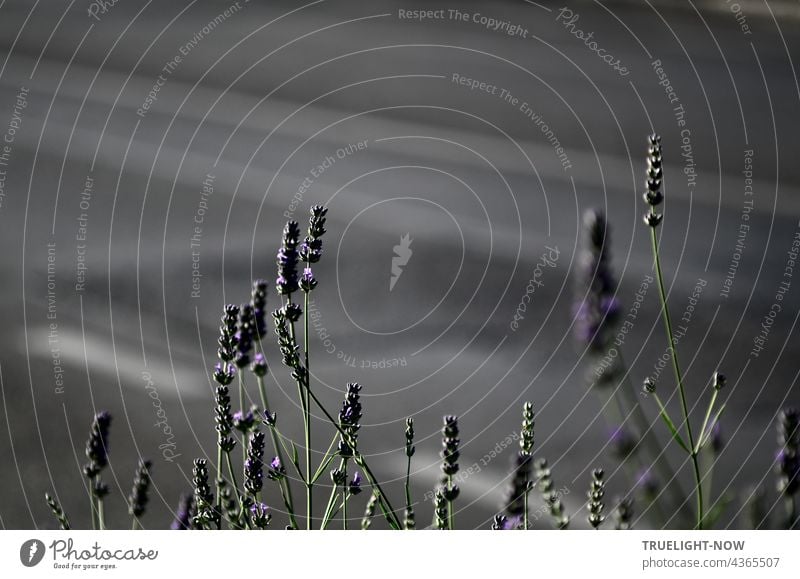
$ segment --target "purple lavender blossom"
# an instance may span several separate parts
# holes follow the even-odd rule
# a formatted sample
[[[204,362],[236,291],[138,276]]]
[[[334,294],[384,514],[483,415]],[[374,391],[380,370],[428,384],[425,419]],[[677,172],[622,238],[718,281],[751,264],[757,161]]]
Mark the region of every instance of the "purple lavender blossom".
[[[108,411],[101,411],[95,415],[91,426],[90,435],[87,441],[85,452],[86,456],[89,461],[84,468],[85,475],[91,479],[95,478],[108,463],[108,439],[109,429],[112,417]]]
[[[255,338],[261,340],[267,333],[267,289],[268,285],[266,281],[260,279],[253,282],[250,305],[253,307],[253,316],[255,324]]]
[[[609,229],[605,215],[601,210],[595,209],[587,212],[584,216],[585,246],[581,253],[576,286],[576,296],[574,333],[577,341],[596,353],[604,353],[608,347],[620,312],[620,305],[615,295],[617,284],[609,263]]]
[[[240,309],[236,337],[237,345],[235,359],[236,367],[243,368],[250,364],[254,341],[257,337],[257,330],[254,309],[251,304],[243,304]]]
[[[151,481],[150,472],[152,465],[152,461],[140,459],[134,480],[132,491],[128,498],[129,514],[134,517],[139,518],[144,514],[146,506],[148,502],[148,493]]]
[[[362,482],[362,477],[357,470],[354,474],[352,479],[349,484],[349,494],[354,497],[362,492],[361,484]]]
[[[511,516],[506,519],[504,523],[504,530],[516,530],[521,528],[523,520],[521,516]]]
[[[357,383],[348,383],[346,392],[345,399],[339,412],[339,424],[341,428],[347,435],[347,439],[341,438],[338,447],[339,454],[343,457],[352,457],[354,452],[362,415],[362,406],[360,402],[360,394],[361,386]]]
[[[262,530],[267,528],[272,517],[271,513],[269,512],[269,508],[266,504],[258,502],[251,505],[249,509],[252,523],[254,528]]]
[[[300,233],[298,223],[294,221],[289,221],[284,228],[281,248],[279,250],[277,256],[278,275],[276,282],[276,289],[280,295],[289,295],[298,289],[298,275],[297,271],[299,255],[298,254],[298,248]]]
[[[266,360],[262,353],[259,352],[254,355],[253,360],[250,367],[251,371],[258,377],[263,377],[267,374],[268,368]]]
[[[637,445],[637,439],[625,426],[619,426],[612,431],[609,440],[613,453],[618,459],[623,460],[633,453]]]
[[[322,242],[321,237],[326,233],[325,226],[327,209],[319,205],[311,206],[308,233],[300,247],[300,255],[302,260],[308,264],[315,263],[320,260],[322,251]]]
[[[257,431],[250,436],[247,451],[247,456],[244,466],[244,488],[251,496],[255,497],[261,490],[263,486],[263,465],[264,443],[264,433]]]
[[[267,408],[263,412],[263,416],[262,421],[266,426],[271,427],[275,427],[277,420],[277,412],[270,412]]]
[[[310,267],[306,267],[300,280],[300,287],[306,294],[316,288],[317,282]]]
[[[175,518],[171,524],[170,528],[173,530],[189,530],[191,527],[191,521],[193,517],[194,500],[192,494],[183,494],[180,499],[178,508],[175,514]]]
[[[255,428],[256,422],[255,415],[257,412],[257,408],[253,407],[247,411],[237,411],[233,414],[232,421],[233,427],[240,432],[245,434],[250,432]]]
[[[236,369],[234,365],[226,363],[216,363],[214,369],[213,377],[216,382],[221,385],[226,386],[230,384],[235,376],[236,372]]]
[[[275,456],[270,462],[267,477],[272,480],[280,480],[285,477],[286,471],[279,457]]]
[[[234,360],[238,343],[237,328],[240,309],[237,305],[229,304],[224,307],[224,313],[221,319],[218,354],[220,360],[227,363]]]

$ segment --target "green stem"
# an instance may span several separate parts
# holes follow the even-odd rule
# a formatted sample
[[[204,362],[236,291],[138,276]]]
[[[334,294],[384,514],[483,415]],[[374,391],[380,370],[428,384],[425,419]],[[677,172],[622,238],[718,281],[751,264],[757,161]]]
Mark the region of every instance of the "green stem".
[[[323,460],[320,464],[311,480],[312,483],[316,483],[319,478],[324,472],[328,467],[332,461],[336,457],[335,453],[331,454],[331,451],[336,441],[339,437],[339,434],[334,434],[332,440],[323,456]]]
[[[309,469],[310,463],[310,447],[309,406],[307,402],[307,395],[304,389],[308,388],[307,384],[303,384],[301,379],[297,380],[298,394],[300,400],[304,426],[306,461],[306,473],[303,478],[306,489],[306,495],[307,519],[306,526],[307,530],[311,530],[312,526],[312,491],[309,484],[310,478],[310,473]],[[289,331],[292,342],[296,344],[295,322],[289,321]],[[291,302],[291,293],[286,296],[286,306]],[[305,312],[307,320],[307,312]]]
[[[454,515],[453,502],[449,500],[447,502],[447,514],[448,530],[454,530]],[[452,475],[448,475],[447,480],[447,486],[448,490],[452,490],[453,486],[453,480]]]
[[[232,487],[234,491],[237,501],[241,507],[243,503],[241,496],[239,492],[238,485],[236,480],[232,462],[229,451],[225,453],[226,462]]]
[[[690,421],[687,400],[678,358],[664,284],[658,246],[658,239],[655,227],[651,227],[651,239],[661,305],[661,310],[668,341],[668,347],[671,351],[672,365],[679,392],[682,411],[688,439],[688,445],[691,450],[689,454],[692,462],[695,481],[695,489],[697,508],[697,529],[702,531],[704,519],[704,511],[702,485],[702,480],[699,466],[699,462]]]
[[[408,455],[407,460],[407,468],[405,480],[405,487],[406,509],[407,511],[411,509],[412,499],[411,495],[410,482],[411,463],[412,457]]]
[[[706,430],[709,425],[709,421],[718,395],[718,390],[715,388],[713,392],[712,397],[709,403],[700,432],[698,441],[697,446],[695,450],[696,453],[700,451],[703,442],[706,437]],[[711,426],[713,427],[713,423]]]
[[[308,397],[310,390],[311,379],[309,359],[309,318],[308,314],[309,298],[309,293],[304,291],[304,349],[306,376],[306,391],[304,408],[305,416],[304,426],[305,428],[305,450],[307,481],[307,503],[308,523],[307,528],[311,530],[311,524],[313,509],[313,481],[311,478],[311,426],[310,405]]]
[[[347,496],[348,491],[347,482],[347,463],[345,460],[343,465],[344,479],[345,483],[342,487],[342,512],[343,530],[347,530]]]
[[[245,390],[243,373],[240,367],[237,372],[238,379],[239,391],[240,410],[244,415],[245,409]]]
[[[93,490],[95,486],[95,477],[89,477],[89,491],[90,509],[92,525],[92,529],[97,531],[97,511],[96,502]]]
[[[294,529],[300,529],[295,516],[293,498],[290,485],[286,477],[282,477],[279,482],[282,496],[292,525]],[[275,452],[282,465],[286,464],[281,447],[276,428],[270,425],[269,430]],[[263,377],[257,376],[258,389],[264,411],[270,411],[267,395],[266,388]]]
[[[325,530],[335,513],[334,509],[338,490],[338,486],[335,482],[331,489],[331,491],[320,528],[321,530]],[[339,467],[340,470],[346,470],[346,465],[347,459],[342,458]]]
[[[356,463],[363,469],[364,473],[372,488],[379,496],[379,502],[383,515],[394,529],[399,530],[402,526],[387,496],[381,487],[362,454],[356,449],[349,436],[340,426],[313,392],[308,389],[308,393],[311,399],[323,413],[327,419],[336,429],[348,443],[353,450]]]
[[[616,404],[612,404],[610,400],[604,401],[600,392],[605,392],[598,389],[598,395],[603,403],[602,407],[612,427],[623,424],[628,415],[627,410],[620,397],[615,395],[610,388],[607,396],[614,399]],[[631,485],[636,485],[638,475],[634,466],[629,459],[633,458],[637,461],[639,468],[648,469],[650,465],[641,457],[639,452],[634,452],[632,456],[626,457],[620,460]],[[650,504],[654,507],[657,519],[664,525],[667,520],[666,514],[658,501],[652,501]],[[668,472],[664,479],[665,484],[674,478],[673,473]],[[662,452],[662,448],[657,448],[654,455],[657,456]],[[639,408],[641,413],[641,407],[633,400],[634,405]],[[683,501],[683,495],[677,497],[678,501]],[[668,488],[672,488],[671,484]]]
[[[97,499],[97,509],[98,527],[100,531],[105,530],[104,516],[103,503],[103,499],[99,497]]]
[[[222,502],[220,488],[220,482],[222,479],[221,469],[222,459],[222,450],[218,439],[217,450],[216,477],[215,484],[216,482],[216,505],[219,512],[221,512],[221,508]]]
[[[523,497],[523,505],[524,509],[523,516],[523,530],[528,530],[529,526],[528,517],[529,519],[528,506],[528,491],[526,486]]]
[[[659,473],[667,488],[672,491],[675,508],[685,512],[684,503],[685,494],[679,480],[655,434],[653,428],[635,394],[640,391],[632,382],[630,372],[625,371],[625,384],[621,389],[626,400],[633,410],[633,417],[641,433],[642,440],[653,457],[652,465]],[[628,370],[620,348],[619,356],[621,367]],[[650,466],[644,460],[640,460],[641,467],[646,469]],[[657,510],[664,514],[659,504]]]

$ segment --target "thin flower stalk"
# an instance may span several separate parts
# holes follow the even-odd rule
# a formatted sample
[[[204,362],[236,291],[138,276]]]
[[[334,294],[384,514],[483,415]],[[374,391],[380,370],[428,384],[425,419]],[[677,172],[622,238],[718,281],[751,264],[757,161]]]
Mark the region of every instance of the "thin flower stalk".
[[[406,507],[404,513],[403,528],[406,530],[414,529],[416,525],[415,520],[415,516],[411,494],[411,486],[410,479],[412,458],[415,454],[414,437],[414,419],[410,417],[406,419],[405,438],[405,452],[407,459],[405,482],[404,486],[405,490]]]
[[[444,416],[444,424],[442,430],[442,449],[441,453],[443,478],[441,492],[446,502],[447,520],[447,529],[454,530],[454,508],[453,503],[460,493],[460,488],[454,483],[454,477],[459,470],[460,444],[458,419],[455,415]]]
[[[675,380],[678,389],[683,420],[687,438],[685,446],[691,460],[695,479],[696,515],[696,529],[702,529],[704,524],[704,505],[701,473],[698,456],[698,448],[695,444],[695,439],[690,420],[687,400],[682,371],[680,367],[668,304],[660,258],[657,228],[664,216],[654,210],[663,200],[661,189],[663,174],[660,136],[654,134],[649,137],[649,149],[645,199],[650,208],[644,218],[645,223],[649,225],[653,257],[663,322]],[[668,423],[667,415],[662,406],[660,415]],[[675,435],[674,425],[671,429]]]

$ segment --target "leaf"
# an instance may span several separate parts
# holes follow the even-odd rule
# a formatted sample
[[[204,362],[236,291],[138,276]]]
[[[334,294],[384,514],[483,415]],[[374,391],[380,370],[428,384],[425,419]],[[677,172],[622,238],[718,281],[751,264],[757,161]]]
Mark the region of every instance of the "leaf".
[[[670,431],[674,440],[689,454],[692,454],[687,445],[683,440],[660,400],[659,396],[655,396],[655,399],[659,407],[660,415]]]

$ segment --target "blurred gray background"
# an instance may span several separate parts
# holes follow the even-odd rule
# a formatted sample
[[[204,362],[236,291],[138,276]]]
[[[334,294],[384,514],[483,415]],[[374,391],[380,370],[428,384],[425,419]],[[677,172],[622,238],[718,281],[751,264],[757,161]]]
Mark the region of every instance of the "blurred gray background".
[[[78,2],[0,2],[0,79],[2,296],[0,525],[5,528],[54,527],[42,494],[56,492],[76,527],[90,525],[80,467],[91,417],[98,408],[112,411],[109,525],[129,528],[125,502],[138,456],[153,459],[154,492],[144,527],[167,528],[181,492],[189,490],[193,457],[216,456],[211,375],[221,306],[248,300],[251,279],[269,279],[271,307],[276,307],[274,257],[287,216],[305,222],[312,203],[330,207],[311,341],[314,388],[334,411],[349,380],[363,384],[362,448],[398,503],[402,505],[403,419],[415,416],[418,439],[413,475],[419,525],[428,525],[433,507],[424,495],[437,484],[441,415],[460,415],[464,478],[456,522],[466,528],[486,528],[501,505],[514,448],[503,441],[519,431],[521,403],[529,399],[536,407],[536,455],[548,457],[575,527],[584,526],[583,502],[592,467],[604,466],[609,474],[608,504],[632,486],[606,444],[614,424],[601,411],[605,399],[586,384],[587,357],[570,335],[574,277],[583,211],[603,207],[613,227],[611,245],[622,305],[627,312],[652,265],[642,197],[647,133],[663,134],[667,199],[661,246],[673,313],[679,319],[691,304],[689,329],[679,343],[695,422],[703,419],[709,375],[719,367],[729,376],[724,449],[717,463],[712,502],[725,495],[733,501],[720,525],[743,525],[740,496],[759,484],[774,501],[775,413],[798,400],[798,275],[789,278],[792,242],[800,229],[797,64],[800,39],[796,2],[589,2],[463,1],[451,3],[326,0],[306,3],[119,0],[113,4]],[[651,373],[666,348],[652,284],[622,349],[635,385]],[[285,435],[302,439],[296,392],[269,336],[270,394]],[[654,426],[679,474],[670,485],[690,486],[690,471],[658,422]],[[394,247],[408,234],[411,257],[390,291]],[[333,432],[316,416],[314,450],[325,449]],[[762,351],[752,352],[764,319],[779,304]],[[531,278],[539,280],[523,318],[511,325]],[[420,22],[402,12],[423,8],[444,12]],[[277,495],[267,494],[278,528],[285,523]],[[665,371],[658,385],[670,399],[675,385]],[[542,254],[555,250],[558,260],[536,272]],[[636,526],[664,525],[648,510]],[[688,302],[699,280],[706,284],[695,305]],[[752,165],[752,196],[745,195],[748,165]],[[646,414],[655,421],[652,401],[640,398]],[[361,514],[368,492],[349,509]],[[775,300],[782,280],[790,283],[781,301]]]

